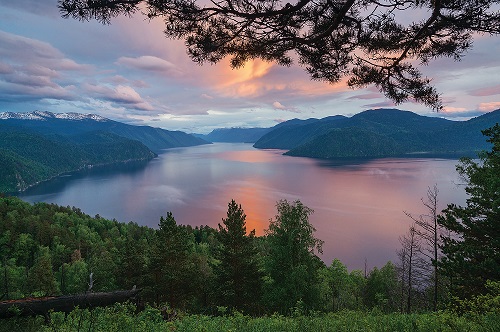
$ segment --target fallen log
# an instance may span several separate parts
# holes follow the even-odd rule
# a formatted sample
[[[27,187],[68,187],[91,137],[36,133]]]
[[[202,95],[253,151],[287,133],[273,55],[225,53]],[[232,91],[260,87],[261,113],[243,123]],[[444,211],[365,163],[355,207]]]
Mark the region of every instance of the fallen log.
[[[23,316],[46,315],[50,311],[70,313],[75,307],[84,308],[88,308],[111,305],[115,303],[124,302],[136,296],[142,290],[138,289],[124,290],[109,292],[91,292],[75,295],[68,295],[52,297],[32,298],[4,301],[0,302],[0,318],[10,318],[16,316]]]

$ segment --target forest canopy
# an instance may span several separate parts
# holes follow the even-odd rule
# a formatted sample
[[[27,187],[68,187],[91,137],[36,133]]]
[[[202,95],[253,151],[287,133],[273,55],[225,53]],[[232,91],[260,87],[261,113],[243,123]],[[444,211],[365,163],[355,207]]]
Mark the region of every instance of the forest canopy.
[[[439,58],[446,57],[459,61],[472,46],[474,38],[485,34],[498,35],[500,31],[500,14],[497,0],[464,1],[455,0],[299,0],[292,2],[269,0],[231,0],[209,1],[181,0],[58,0],[58,6],[62,16],[85,21],[94,19],[108,25],[112,18],[122,15],[130,16],[140,11],[150,19],[158,17],[165,21],[165,37],[184,40],[190,57],[197,63],[216,63],[226,57],[230,57],[232,68],[242,67],[248,61],[257,58],[287,66],[295,61],[309,73],[312,79],[334,83],[346,80],[350,87],[359,88],[374,84],[386,97],[397,103],[413,100],[438,110],[442,108],[442,102],[438,92],[431,83],[431,79],[423,75],[418,67]]]

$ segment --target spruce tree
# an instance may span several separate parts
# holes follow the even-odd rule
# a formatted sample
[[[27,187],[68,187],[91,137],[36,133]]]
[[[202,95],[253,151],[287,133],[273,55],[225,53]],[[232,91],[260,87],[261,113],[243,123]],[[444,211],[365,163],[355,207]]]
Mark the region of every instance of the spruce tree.
[[[151,247],[149,268],[151,273],[154,295],[157,303],[166,302],[174,308],[184,307],[187,303],[191,294],[190,281],[193,274],[192,261],[190,258],[192,242],[188,233],[185,228],[178,226],[171,212],[168,212],[166,218],[160,217],[159,229],[157,231]]]
[[[445,274],[449,278],[454,295],[465,298],[486,292],[485,284],[487,280],[500,281],[500,125],[496,123],[494,127],[483,131],[484,135],[489,137],[488,142],[492,143],[492,151],[480,153],[478,162],[468,158],[462,158],[456,169],[466,182],[466,191],[469,196],[466,202],[466,206],[448,205],[443,214],[437,221],[451,233],[445,237],[442,247],[443,257],[441,265]]]
[[[243,311],[248,312],[253,312],[257,309],[260,298],[262,281],[258,263],[258,252],[254,244],[255,236],[255,230],[250,231],[247,235],[246,224],[246,216],[241,206],[237,204],[233,199],[228,205],[227,217],[222,219],[223,224],[218,224],[219,230],[217,236],[220,246],[217,248],[215,256],[219,263],[214,267],[215,278],[218,291],[217,297],[219,304]]]

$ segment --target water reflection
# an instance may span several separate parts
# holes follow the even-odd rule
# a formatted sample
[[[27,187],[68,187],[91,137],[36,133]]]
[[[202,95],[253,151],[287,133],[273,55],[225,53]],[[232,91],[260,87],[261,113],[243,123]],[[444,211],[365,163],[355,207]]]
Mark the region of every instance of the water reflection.
[[[142,161],[133,161],[110,166],[98,166],[88,169],[86,169],[61,175],[49,181],[44,182],[25,191],[21,196],[30,196],[45,195],[51,193],[57,193],[63,191],[67,185],[71,184],[74,180],[80,180],[91,176],[97,180],[111,176],[131,174],[132,175],[135,173],[140,172],[147,166],[150,161],[140,160]]]
[[[285,156],[278,150],[255,150],[248,144],[215,144],[203,146],[168,150],[144,167],[131,172],[92,173],[60,180],[63,184],[58,187],[48,186],[45,192],[41,186],[36,192],[25,193],[20,197],[28,201],[45,201],[64,205],[77,206],[90,215],[96,214],[126,222],[132,220],[144,225],[156,227],[160,216],[171,210],[177,221],[184,224],[217,226],[225,216],[228,202],[233,199],[242,206],[247,216],[247,230],[256,229],[257,235],[262,235],[272,217],[276,214],[275,204],[279,199],[299,200],[316,211],[310,218],[317,230],[317,236],[325,241],[323,259],[328,264],[335,258],[339,258],[351,268],[362,268],[366,257],[369,266],[382,266],[387,260],[395,259],[395,252],[399,245],[398,237],[406,231],[410,222],[402,211],[408,211],[415,215],[426,212],[420,200],[427,193],[427,187],[437,184],[440,191],[439,198],[442,208],[448,203],[464,204],[465,197],[464,189],[457,186],[458,178],[454,170],[457,160],[435,159],[385,159],[354,161],[343,163]]]

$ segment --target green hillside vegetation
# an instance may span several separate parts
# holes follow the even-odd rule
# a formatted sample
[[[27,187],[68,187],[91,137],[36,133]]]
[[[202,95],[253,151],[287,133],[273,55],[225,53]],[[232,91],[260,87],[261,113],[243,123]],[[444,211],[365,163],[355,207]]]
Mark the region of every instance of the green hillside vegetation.
[[[428,155],[454,156],[475,155],[478,151],[490,148],[481,135],[480,131],[491,126],[500,121],[500,110],[489,113],[467,121],[451,121],[439,118],[421,116],[411,112],[387,109],[389,110],[371,110],[360,113],[349,118],[327,118],[319,120],[313,119],[302,121],[290,121],[289,125],[283,124],[262,137],[254,146],[258,148],[277,148],[289,150],[286,155],[318,158],[359,157],[376,157]]]
[[[328,133],[318,137],[291,150],[285,153],[285,155],[298,156],[303,156],[307,155],[326,159],[334,158],[357,157],[375,157],[396,156],[401,154],[404,150],[398,142],[390,137],[366,130],[357,128],[349,128],[345,129],[336,129],[332,130]]]
[[[94,166],[136,160],[148,160],[156,156],[148,148],[138,141],[133,141],[110,133],[100,132],[94,132],[71,137],[64,137],[56,135],[44,136],[35,132],[4,126],[0,126],[0,161],[2,165],[0,172],[0,191],[5,192],[21,191],[41,181],[47,180],[60,174]]]
[[[0,192],[10,192],[20,190],[27,187],[30,184],[37,183],[52,176],[53,176],[53,170],[49,167],[35,161],[24,158],[13,152],[5,149],[0,149]]]
[[[253,146],[258,148],[291,149],[309,141],[313,138],[329,132],[333,127],[344,124],[347,118],[343,116],[334,116],[321,119],[313,119],[301,120],[295,119],[284,122],[273,127],[272,130],[260,138]]]

